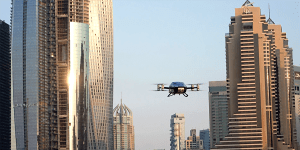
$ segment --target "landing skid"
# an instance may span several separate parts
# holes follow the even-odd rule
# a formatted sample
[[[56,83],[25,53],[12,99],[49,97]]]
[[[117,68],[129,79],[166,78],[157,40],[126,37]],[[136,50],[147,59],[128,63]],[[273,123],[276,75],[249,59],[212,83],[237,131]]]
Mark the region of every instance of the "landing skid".
[[[188,94],[184,93],[182,94],[186,97],[188,97]]]
[[[174,93],[168,93],[170,94],[166,97],[169,97],[175,95]],[[188,97],[188,94],[184,93],[182,94],[186,97]],[[179,93],[179,95],[180,95],[180,94]]]

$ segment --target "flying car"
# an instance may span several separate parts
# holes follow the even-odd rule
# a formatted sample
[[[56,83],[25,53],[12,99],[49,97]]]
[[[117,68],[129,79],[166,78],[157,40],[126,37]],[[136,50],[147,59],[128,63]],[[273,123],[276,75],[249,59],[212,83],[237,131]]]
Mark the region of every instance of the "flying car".
[[[186,97],[188,97],[188,94],[186,92],[189,88],[192,92],[193,91],[196,89],[198,91],[200,91],[200,85],[202,84],[188,84],[191,85],[190,87],[186,86],[187,85],[183,83],[185,82],[173,82],[168,86],[170,87],[165,87],[165,84],[161,83],[155,85],[157,85],[157,90],[155,91],[166,91],[163,89],[169,89],[169,95],[166,97],[174,96],[172,95],[180,94],[178,95],[182,94]]]

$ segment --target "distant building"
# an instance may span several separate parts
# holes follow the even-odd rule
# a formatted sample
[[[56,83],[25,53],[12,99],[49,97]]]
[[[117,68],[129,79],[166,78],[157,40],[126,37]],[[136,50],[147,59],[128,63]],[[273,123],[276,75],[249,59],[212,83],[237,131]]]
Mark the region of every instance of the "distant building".
[[[203,142],[203,149],[206,150],[210,150],[210,140],[209,131],[210,133],[209,129],[204,129],[206,130],[200,130],[200,138]]]
[[[170,150],[184,150],[185,148],[185,121],[184,114],[179,114],[175,113],[175,114],[171,116],[170,124],[171,130],[170,144],[171,148]]]
[[[11,78],[11,65],[10,44],[10,26],[6,23],[4,21],[0,20],[0,52],[1,56],[0,61],[0,71],[1,75],[0,82],[0,113],[0,118],[1,122],[0,127],[0,149],[10,149],[11,131]]]
[[[190,131],[190,135],[191,136],[187,137],[186,143],[185,141],[186,145],[186,150],[203,150],[203,142],[200,138],[200,136],[196,136],[196,129],[191,129]]]
[[[134,132],[133,119],[132,112],[124,103],[123,105],[121,100],[121,104],[116,106],[113,111],[114,125],[113,125],[114,145],[114,150],[133,150],[135,149]]]
[[[296,122],[297,132],[297,136],[298,146],[300,142],[300,66],[294,66],[294,75],[295,81],[294,79],[295,89],[295,110]]]
[[[228,133],[228,104],[226,86],[226,81],[210,81],[209,84],[209,110],[210,130],[210,147],[215,149],[215,145],[221,141]]]

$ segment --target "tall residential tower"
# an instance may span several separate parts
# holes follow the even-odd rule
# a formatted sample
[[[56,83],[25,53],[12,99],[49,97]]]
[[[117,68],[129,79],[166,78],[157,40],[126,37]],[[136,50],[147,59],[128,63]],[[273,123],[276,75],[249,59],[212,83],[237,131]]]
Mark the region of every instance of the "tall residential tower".
[[[288,40],[280,25],[276,25],[270,18],[267,21],[265,16],[261,14],[259,7],[255,7],[247,0],[240,8],[235,8],[235,16],[231,17],[231,22],[229,26],[229,34],[226,35],[226,56],[228,105],[229,128],[229,133],[220,143],[216,145],[217,149],[258,149],[266,150],[270,149],[279,150],[297,149],[295,120],[294,111],[295,113],[293,61],[292,50],[288,45]]]
[[[184,114],[180,114],[176,113],[172,115],[170,121],[171,133],[170,142],[171,150],[181,150],[185,149],[185,121]]]
[[[13,91],[12,98],[15,127],[14,138],[17,149],[112,149],[113,146],[112,121],[113,68],[113,46],[112,1],[108,0],[99,1],[97,0],[13,0],[12,15],[12,74],[13,80],[12,85]]]

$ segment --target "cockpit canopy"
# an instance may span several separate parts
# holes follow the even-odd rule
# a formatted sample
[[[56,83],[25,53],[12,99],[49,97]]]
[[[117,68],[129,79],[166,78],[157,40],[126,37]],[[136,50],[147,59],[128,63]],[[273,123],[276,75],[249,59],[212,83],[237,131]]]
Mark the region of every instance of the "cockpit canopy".
[[[172,82],[170,85],[170,87],[186,87],[186,85],[182,82]]]

